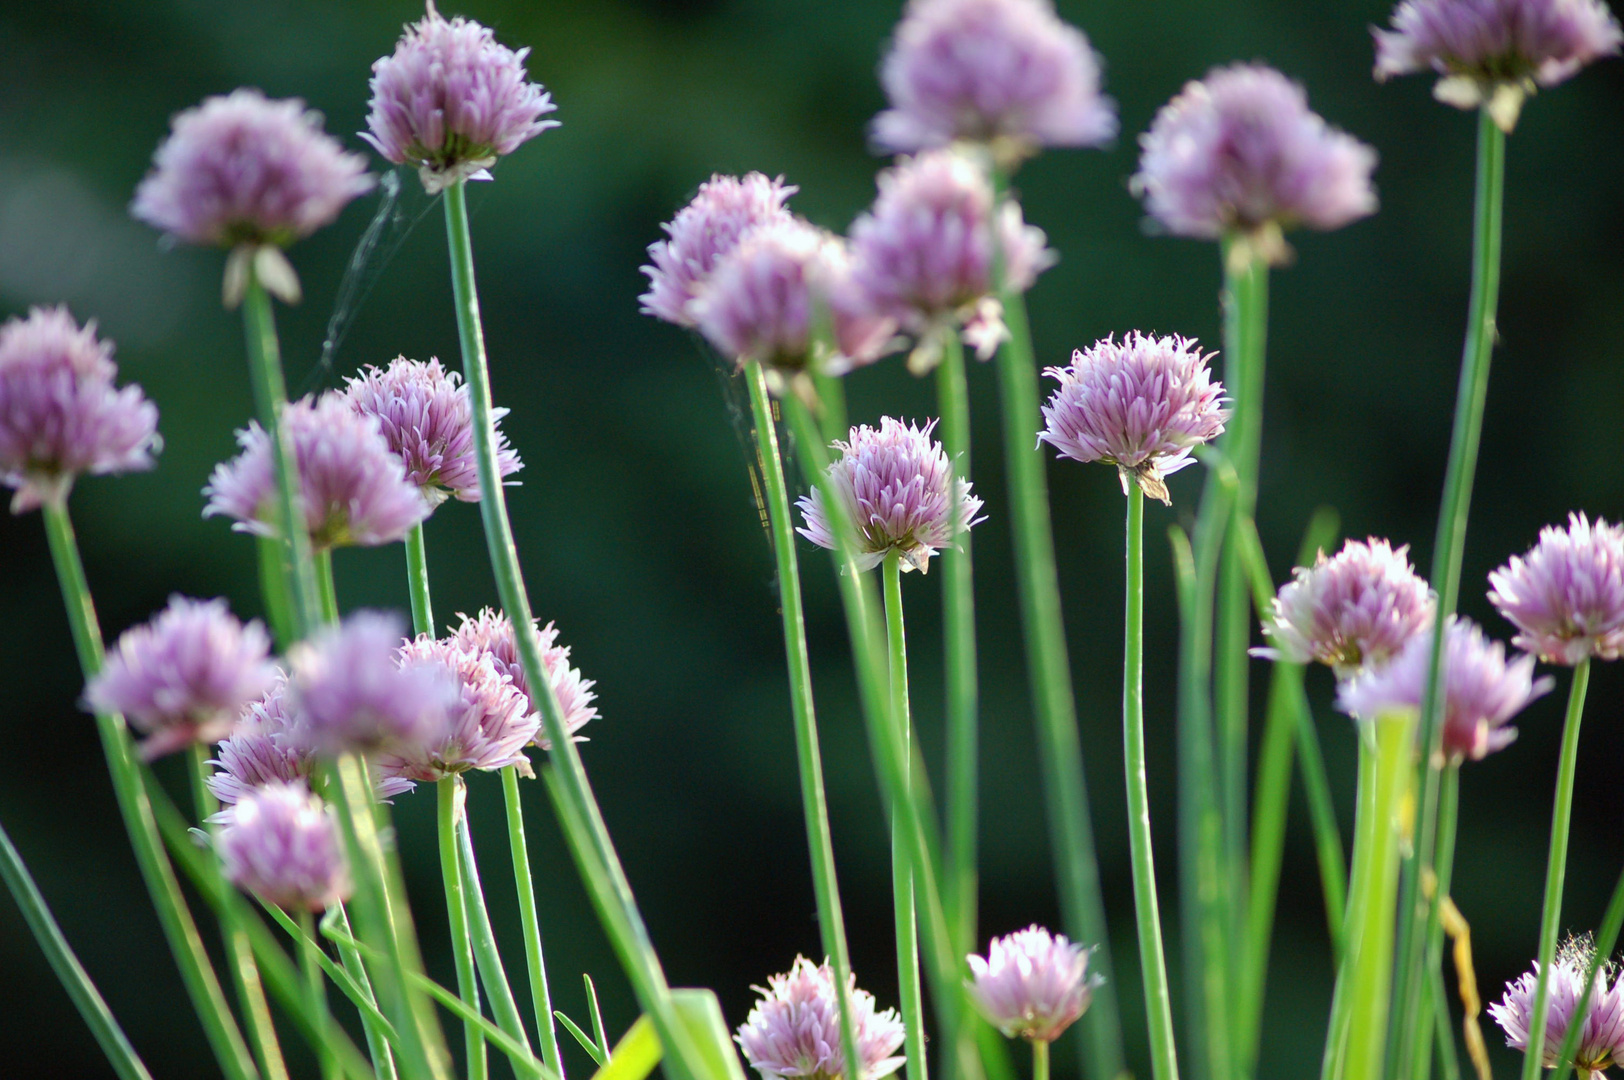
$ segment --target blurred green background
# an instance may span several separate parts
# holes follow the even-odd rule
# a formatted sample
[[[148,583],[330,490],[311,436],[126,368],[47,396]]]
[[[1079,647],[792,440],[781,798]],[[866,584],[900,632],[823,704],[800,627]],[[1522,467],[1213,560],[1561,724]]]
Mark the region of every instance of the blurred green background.
[[[584,757],[672,982],[715,987],[735,1025],[764,977],[819,949],[801,819],[771,562],[746,476],[736,402],[692,340],[637,313],[645,245],[712,171],[782,173],[802,188],[792,205],[816,222],[842,230],[874,194],[864,126],[884,104],[874,73],[900,6],[895,0],[596,0],[592,4],[472,1],[445,6],[493,25],[554,94],[562,126],[527,145],[470,194],[496,395],[526,467],[509,499],[533,597],[600,694]],[[1063,256],[1030,295],[1040,360],[1052,364],[1106,333],[1139,328],[1219,340],[1218,259],[1212,245],[1147,236],[1128,188],[1139,132],[1182,83],[1223,62],[1263,59],[1306,83],[1314,109],[1380,150],[1380,214],[1332,235],[1297,234],[1297,264],[1274,275],[1260,526],[1277,580],[1285,575],[1310,512],[1335,506],[1349,536],[1388,535],[1428,566],[1464,324],[1474,120],[1429,98],[1430,78],[1375,85],[1368,27],[1388,14],[1380,0],[1061,0],[1101,53],[1124,133],[1107,151],[1047,153],[1018,175],[1027,214]],[[124,210],[173,112],[242,84],[308,100],[359,151],[369,65],[421,11],[411,0],[59,2],[0,6],[0,309],[64,301],[117,342],[123,371],[158,403],[166,446],[155,473],[82,483],[72,504],[108,636],[159,609],[171,592],[228,596],[239,614],[258,614],[253,546],[218,520],[202,521],[199,490],[251,410],[239,324],[219,307],[220,254],[164,246]],[[1572,509],[1624,513],[1624,67],[1615,60],[1531,101],[1510,144],[1501,329],[1465,567],[1462,608],[1504,639],[1511,631],[1486,605],[1484,574]],[[0,811],[74,945],[157,1076],[204,1076],[214,1071],[128,854],[90,719],[74,707],[80,683],[37,515],[0,519],[0,723],[8,760]],[[990,517],[976,532],[985,735],[983,937],[1057,919],[1014,597],[992,371],[974,368],[975,484]],[[1050,470],[1064,602],[1129,1051],[1139,1075],[1149,1073],[1133,944],[1119,739],[1121,496],[1111,470],[1054,462]],[[407,175],[398,223],[359,280],[366,291],[328,368],[317,363],[350,254],[378,204],[369,197],[292,252],[308,299],[279,313],[292,388],[312,391],[395,355],[457,357],[441,215]],[[1473,928],[1482,993],[1491,1001],[1533,955],[1565,676],[1557,692],[1526,711],[1515,746],[1465,771],[1456,899]],[[834,830],[857,973],[885,1006],[896,1002],[884,826],[863,741],[828,562],[802,551]],[[1331,979],[1316,874],[1298,791],[1287,851],[1260,1075],[1297,1078],[1316,1067]],[[8,900],[0,900],[0,1074],[53,1078],[111,1076]],[[1618,783],[1624,677],[1603,664],[1591,686],[1563,928],[1593,928],[1624,856]],[[1165,525],[1191,517],[1201,477],[1195,468],[1173,480],[1174,509],[1150,512],[1147,683],[1153,808],[1177,993],[1173,612]],[[580,971],[596,976],[612,1032],[635,1017],[631,998],[575,878],[539,786],[528,800],[556,1005],[584,1019]],[[475,508],[451,503],[427,527],[437,609],[445,616],[495,601]],[[938,585],[914,576],[907,587],[917,719],[931,761],[941,760]],[[428,795],[398,801],[401,839],[433,972],[449,982]],[[935,390],[889,361],[849,379],[853,420],[932,415]],[[471,800],[500,934],[518,947],[495,779],[474,778]],[[343,604],[406,608],[401,548],[337,554]],[[1351,825],[1353,734],[1321,670],[1309,677],[1345,830]],[[1502,1072],[1513,1064],[1494,1029],[1487,1038]]]

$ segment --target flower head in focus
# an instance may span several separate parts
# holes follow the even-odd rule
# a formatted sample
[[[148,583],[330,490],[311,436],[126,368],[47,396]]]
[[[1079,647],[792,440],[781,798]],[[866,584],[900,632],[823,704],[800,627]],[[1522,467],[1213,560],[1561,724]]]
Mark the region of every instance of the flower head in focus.
[[[761,996],[735,1035],[747,1061],[765,1080],[879,1080],[895,1072],[905,1060],[895,1053],[904,1041],[904,1027],[895,1010],[876,1012],[874,996],[857,988],[854,975],[847,978],[857,1048],[862,1057],[861,1070],[855,1078],[848,1072],[842,1041],[836,983],[829,964],[816,965],[799,956],[788,973],[770,976],[766,988],[754,987]]]
[[[352,886],[343,845],[335,820],[321,799],[309,791],[303,782],[272,782],[248,792],[221,816],[222,826],[214,842],[226,876],[234,885],[286,910],[319,912],[350,897]]]
[[[1624,528],[1598,519],[1593,525],[1583,513],[1570,514],[1568,529],[1542,528],[1537,544],[1522,557],[1513,556],[1506,565],[1490,573],[1490,600],[1519,630],[1512,643],[1550,663],[1572,666],[1587,658],[1617,659],[1624,650]]]
[[[1432,70],[1440,76],[1433,93],[1439,101],[1466,110],[1485,106],[1496,123],[1508,134],[1514,127],[1524,100],[1537,86],[1552,87],[1567,80],[1592,61],[1618,53],[1624,44],[1624,31],[1602,0],[1404,0],[1393,12],[1389,29],[1373,29],[1376,47],[1375,77],[1381,82],[1393,76]]]
[[[1572,1060],[1580,1076],[1599,1076],[1624,1049],[1624,981],[1609,962],[1599,966]],[[1541,1056],[1545,1068],[1555,1068],[1562,1044],[1575,1020],[1586,977],[1596,951],[1588,936],[1571,939],[1559,950],[1549,976],[1547,1024]],[[1489,1005],[1487,1010],[1505,1032],[1508,1046],[1526,1053],[1533,1018],[1539,966],[1536,962],[1533,970],[1508,983],[1501,1001]]]
[[[852,550],[859,570],[874,569],[893,551],[898,553],[903,568],[927,572],[931,555],[955,542],[953,538],[978,523],[982,501],[970,493],[970,482],[957,480],[954,466],[939,443],[931,438],[935,420],[922,427],[884,416],[878,429],[863,425],[851,429],[849,442],[834,442],[842,456],[829,465],[828,478],[850,527],[856,530]],[[806,524],[797,531],[817,545],[834,551],[841,547],[820,486],[797,501]]]
[[[489,654],[465,649],[454,639],[435,639],[423,634],[401,649],[402,664],[441,664],[454,680],[460,696],[440,727],[421,740],[398,741],[379,756],[381,773],[430,783],[473,769],[492,771],[514,764],[522,775],[533,775],[523,749],[534,740],[540,719],[528,708],[529,701],[497,666]]]
[[[393,53],[372,64],[367,139],[389,162],[416,166],[425,189],[431,196],[464,179],[489,179],[488,167],[558,121],[541,119],[556,108],[549,94],[537,83],[530,82],[524,63],[530,49],[514,51],[496,42],[490,28],[459,16],[446,21],[429,1],[423,20],[407,26]]]
[[[972,999],[990,1022],[1007,1036],[1051,1043],[1084,1013],[1091,1001],[1093,989],[1102,982],[1100,976],[1088,972],[1089,950],[1035,925],[990,942],[988,957],[968,956],[973,979],[968,985]]]
[[[16,491],[10,505],[14,514],[65,501],[76,477],[86,474],[112,474],[151,468],[160,440],[156,433],[157,411],[137,386],[116,387],[111,344],[96,338],[94,322],[79,327],[65,308],[33,308],[26,319],[10,318],[0,329],[0,482]]]
[[[1224,387],[1211,378],[1208,362],[1212,354],[1202,355],[1197,341],[1175,335],[1157,338],[1133,331],[1119,343],[1109,336],[1085,350],[1076,350],[1068,368],[1050,367],[1043,373],[1061,384],[1042,408],[1045,425],[1037,440],[1051,444],[1061,456],[1084,462],[1103,462],[1117,466],[1125,495],[1132,476],[1147,495],[1170,505],[1164,477],[1191,464],[1191,449],[1221,434],[1229,412],[1222,407]]]
[[[473,618],[459,613],[460,624],[451,635],[460,648],[489,658],[499,673],[507,678],[525,699],[527,713],[539,716],[540,708],[535,702],[518,654],[512,622],[505,615],[485,607]],[[533,620],[533,632],[549,682],[558,701],[566,730],[572,734],[599,715],[594,705],[593,681],[582,678],[580,670],[569,665],[570,647],[557,645],[558,632],[552,622],[543,627]],[[552,747],[543,725],[536,730],[535,743],[545,750]]]
[[[1394,549],[1387,540],[1371,538],[1366,541],[1347,540],[1341,551],[1329,559],[1321,552],[1312,568],[1296,567],[1291,581],[1281,587],[1263,630],[1275,647],[1253,651],[1257,655],[1299,663],[1321,662],[1333,667],[1339,679],[1347,679],[1363,668],[1381,666],[1432,624],[1434,605],[1427,583],[1416,574],[1407,557],[1407,545]]]

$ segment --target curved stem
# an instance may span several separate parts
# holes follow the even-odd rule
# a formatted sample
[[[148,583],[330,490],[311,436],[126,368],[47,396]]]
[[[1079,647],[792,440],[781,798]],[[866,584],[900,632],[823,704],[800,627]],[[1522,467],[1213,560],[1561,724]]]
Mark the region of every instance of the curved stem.
[[[468,924],[468,903],[463,889],[457,839],[457,820],[463,813],[463,795],[458,778],[447,777],[437,781],[437,831],[442,883],[446,901],[450,938],[459,997],[477,1012],[481,1007],[475,970],[472,939]],[[478,1024],[465,1020],[464,1027],[467,1080],[481,1080],[489,1074],[484,1038]]]
[[[556,1031],[546,970],[534,886],[530,868],[517,766],[508,766],[501,770],[510,846],[525,945],[527,971],[543,1061],[561,1080],[565,1075]]]
[[[900,1002],[905,1026],[907,1056],[906,1073],[910,1080],[927,1080],[927,1067],[913,878],[908,842],[899,812],[892,810],[892,875]],[[893,548],[885,557],[883,568],[892,716],[901,736],[905,757],[903,770],[904,784],[911,784],[910,760],[913,753],[908,685],[906,643],[900,581],[900,553]],[[902,797],[911,801],[911,791],[905,787]]]
[[[424,533],[424,524],[420,522],[409,530],[404,542],[407,564],[407,573],[414,634],[435,636],[435,623],[432,610]]]

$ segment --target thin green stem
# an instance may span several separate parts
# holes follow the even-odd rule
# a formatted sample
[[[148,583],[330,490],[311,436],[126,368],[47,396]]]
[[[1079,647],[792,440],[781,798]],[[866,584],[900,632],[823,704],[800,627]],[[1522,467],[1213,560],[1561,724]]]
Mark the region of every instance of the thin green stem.
[[[1433,1033],[1436,1044],[1441,1080],[1460,1080],[1460,1066],[1453,1025],[1448,1002],[1448,993],[1442,969],[1435,966],[1429,972],[1429,1000],[1436,1018]],[[1422,1062],[1420,1068],[1410,1080],[1430,1080],[1426,1062]],[[1429,1039],[1426,1044],[1431,1047],[1435,1041]]]
[[[914,887],[908,839],[902,824],[902,815],[892,810],[892,875],[900,1002],[906,1037],[906,1074],[910,1080],[928,1080]],[[912,756],[911,708],[909,703],[906,642],[901,590],[901,554],[893,548],[885,557],[883,568],[892,719],[899,729],[905,754]],[[904,782],[911,785],[911,769],[904,761]],[[905,787],[901,798],[912,801],[911,789]]]
[[[316,551],[313,556],[318,590],[319,606],[321,621],[330,624],[336,624],[340,617],[332,559],[331,548],[323,548]]]
[[[1427,933],[1427,993],[1433,1000],[1433,1011],[1442,1010],[1445,1020],[1440,1030],[1448,1042],[1448,1053],[1452,1059],[1455,1054],[1454,1037],[1447,1019],[1447,999],[1440,996],[1443,949],[1445,935],[1441,917],[1442,901],[1450,895],[1459,806],[1459,762],[1450,762],[1443,771],[1438,820],[1437,861],[1438,872]],[[1424,1080],[1432,1054],[1433,1028],[1421,1024],[1412,1051],[1409,1075],[1415,1080]]]
[[[407,572],[414,634],[435,634],[435,623],[432,610],[423,523],[419,523],[411,528],[404,541],[407,565]]]
[[[377,1000],[365,965],[358,950],[338,942],[339,954],[345,971],[371,1010],[360,1008],[368,1048],[378,1080],[394,1080],[397,1075],[392,1046],[393,1038],[392,1028],[377,1008]],[[345,906],[341,903],[330,909],[328,915],[346,936],[353,936]]]
[[[297,639],[294,630],[296,625],[291,597],[288,591],[288,579],[291,571],[286,559],[287,549],[285,544],[277,538],[261,536],[256,538],[260,587],[266,616],[279,650],[283,651]]]
[[[776,564],[802,800],[818,914],[821,943],[835,976],[845,1061],[861,1061],[849,992],[850,960],[839,892],[826,800],[803,611],[798,562],[786,480],[764,373],[758,361],[749,363],[744,371],[750,397],[759,464],[765,489]]]
[[[447,777],[437,781],[437,828],[442,884],[445,896],[458,995],[477,1012],[481,1008],[468,915],[468,903],[464,892],[457,838],[457,819],[463,812],[463,792],[459,778]],[[483,1080],[488,1074],[488,1064],[483,1036],[477,1023],[464,1021],[465,1069],[468,1080]]]
[[[544,957],[536,897],[530,868],[517,766],[508,766],[501,770],[510,848],[525,946],[527,972],[538,1031],[542,1059],[558,1077],[564,1078],[564,1071],[554,1019]]]
[[[1369,892],[1368,882],[1374,847],[1373,833],[1379,818],[1376,802],[1376,748],[1373,725],[1358,722],[1358,757],[1353,852],[1347,904],[1343,917],[1344,947],[1334,988],[1321,1074],[1322,1080],[1341,1080],[1344,1071],[1352,1003],[1354,956],[1358,949],[1365,924],[1363,907]]]
[[[1413,1042],[1421,1020],[1414,1001],[1422,974],[1425,923],[1430,919],[1430,905],[1421,902],[1420,884],[1423,870],[1433,867],[1444,688],[1441,676],[1445,625],[1457,606],[1468,515],[1475,474],[1494,339],[1499,285],[1504,179],[1505,135],[1484,109],[1479,113],[1471,297],[1450,449],[1429,581],[1437,592],[1431,664],[1421,718],[1422,774],[1413,852],[1404,862],[1399,909],[1407,914],[1399,924],[1397,963],[1393,1002],[1398,1022],[1390,1049],[1392,1064],[1406,1059],[1405,1050]]]
[[[520,663],[540,707],[561,802],[568,805],[581,829],[570,837],[578,868],[594,890],[593,901],[641,1005],[650,1015],[677,1080],[700,1080],[706,1074],[696,1045],[678,1016],[663,972],[600,813],[574,743],[547,674],[536,635],[524,631],[514,634]],[[503,608],[515,627],[526,631],[534,624],[509,520],[497,460],[492,395],[480,318],[464,185],[461,180],[444,191],[452,281],[464,372],[473,406],[478,471],[483,495],[480,505],[490,561]]]
[[[98,712],[96,723],[113,782],[114,792],[144,880],[194,1009],[227,1080],[257,1080],[258,1071],[235,1021],[164,851],[140,775],[140,767],[123,716]],[[47,537],[82,671],[88,681],[101,669],[104,645],[66,505],[48,501],[42,508]]]
[[[1574,667],[1560,753],[1539,937],[1538,973],[1533,1001],[1522,1075],[1523,1080],[1535,1080],[1541,1071],[1548,1016],[1549,976],[1555,957],[1565,877],[1580,727],[1590,672],[1590,660],[1587,656]]]
[[[298,941],[300,962],[307,998],[307,1008],[320,1037],[315,1047],[323,1080],[337,1080],[342,1074],[342,1068],[329,1043],[333,1022],[329,1008],[321,960],[325,958],[315,932],[314,915],[309,912],[301,912],[298,920],[301,936]]]
[[[1609,962],[1624,923],[1624,874],[1621,874],[1599,927],[1583,990],[1572,1015],[1588,1016],[1589,1003],[1597,984],[1597,975]],[[1556,1060],[1560,1063],[1552,1075],[1551,1080],[1567,1080],[1574,1067],[1573,1056],[1577,1048],[1578,1038],[1588,1025],[1569,1024]]]
[[[1299,689],[1295,712],[1296,722],[1297,753],[1314,835],[1334,968],[1339,965],[1345,949],[1344,919],[1348,892],[1346,858],[1331,796],[1327,773],[1313,716],[1306,694]]]
[[[1043,1040],[1032,1040],[1033,1054],[1033,1080],[1049,1080],[1050,1074],[1050,1042]]]

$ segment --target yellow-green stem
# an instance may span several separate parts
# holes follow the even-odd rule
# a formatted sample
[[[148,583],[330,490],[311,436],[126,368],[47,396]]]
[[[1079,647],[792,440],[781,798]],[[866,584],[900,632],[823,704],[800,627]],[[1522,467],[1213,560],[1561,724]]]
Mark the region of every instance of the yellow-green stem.
[[[481,1008],[475,968],[472,938],[469,931],[468,906],[463,886],[456,833],[456,820],[463,812],[460,781],[452,776],[437,781],[437,828],[442,884],[446,903],[450,938],[459,997],[476,1011]],[[488,1063],[483,1036],[477,1024],[464,1021],[465,1073],[468,1080],[481,1080],[488,1075]]]
[[[298,942],[300,964],[311,1022],[319,1034],[315,1047],[319,1062],[322,1080],[337,1080],[342,1074],[342,1068],[329,1042],[333,1023],[329,1008],[323,974],[321,947],[315,933],[314,916],[309,912],[300,912],[298,920],[301,936]]]
[[[891,813],[892,835],[892,876],[900,1003],[905,1027],[907,1057],[906,1076],[911,1080],[928,1080],[914,889],[909,846],[901,815],[894,806]],[[912,734],[908,688],[906,642],[901,590],[900,553],[894,549],[885,556],[883,568],[892,719],[900,733],[905,758],[903,771],[904,785],[911,785]],[[911,787],[905,786],[901,798],[912,801]]]
[[[516,766],[507,766],[501,770],[510,848],[510,857],[514,870],[525,948],[527,972],[543,1061],[562,1080],[564,1071],[555,1025],[547,976],[534,886],[530,869],[519,780]]]
[[[404,542],[414,634],[435,636],[435,624],[432,610],[424,533],[424,523],[420,522],[409,531]]]

